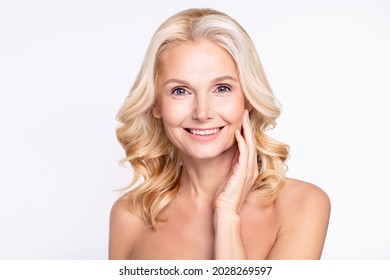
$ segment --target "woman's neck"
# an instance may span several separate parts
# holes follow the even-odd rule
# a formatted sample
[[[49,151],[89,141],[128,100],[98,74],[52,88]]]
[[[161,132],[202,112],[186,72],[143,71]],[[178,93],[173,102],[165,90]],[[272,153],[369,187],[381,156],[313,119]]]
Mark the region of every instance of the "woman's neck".
[[[180,180],[181,190],[180,192],[182,196],[186,196],[193,199],[200,199],[201,201],[212,202],[224,187],[224,183],[228,178],[232,163],[233,158],[238,148],[236,144],[216,157],[207,159],[197,159],[186,155],[182,155],[183,166]]]

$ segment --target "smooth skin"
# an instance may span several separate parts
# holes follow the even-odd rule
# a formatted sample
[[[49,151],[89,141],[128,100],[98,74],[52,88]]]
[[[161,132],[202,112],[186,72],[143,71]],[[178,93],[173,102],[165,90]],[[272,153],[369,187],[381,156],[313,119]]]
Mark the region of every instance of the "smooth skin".
[[[327,194],[313,184],[288,178],[275,202],[267,207],[258,203],[264,199],[262,191],[249,192],[258,174],[257,158],[255,140],[251,129],[244,95],[240,86],[234,61],[225,50],[209,41],[186,43],[170,48],[164,55],[157,83],[157,102],[153,110],[154,117],[162,119],[167,136],[181,153],[183,166],[180,182],[181,190],[177,197],[161,212],[161,218],[166,219],[158,230],[153,230],[145,225],[142,220],[129,211],[128,201],[122,197],[112,206],[110,222],[109,259],[320,259],[326,235],[330,212],[330,203]],[[189,136],[189,129],[200,130],[222,128],[214,137],[207,138]]]

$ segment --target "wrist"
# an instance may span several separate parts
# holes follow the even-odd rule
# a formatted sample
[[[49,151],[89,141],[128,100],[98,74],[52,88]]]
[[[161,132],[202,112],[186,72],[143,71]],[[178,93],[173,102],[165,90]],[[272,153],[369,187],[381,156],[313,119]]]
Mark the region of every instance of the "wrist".
[[[239,213],[234,209],[220,207],[216,207],[214,210],[214,215],[215,215],[228,218],[229,217],[233,218],[235,217],[239,217]]]
[[[229,225],[234,227],[240,225],[240,215],[235,211],[230,209],[226,209],[218,208],[214,210],[214,223],[217,228],[221,227],[222,225],[229,226]]]

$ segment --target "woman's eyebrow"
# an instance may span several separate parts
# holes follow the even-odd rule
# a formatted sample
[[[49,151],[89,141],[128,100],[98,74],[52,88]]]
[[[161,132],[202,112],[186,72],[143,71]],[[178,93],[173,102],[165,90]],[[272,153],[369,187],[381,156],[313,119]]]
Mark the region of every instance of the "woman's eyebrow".
[[[219,77],[218,77],[212,80],[211,82],[212,84],[217,83],[224,81],[229,80],[236,82],[238,82],[238,79],[234,77],[227,75]],[[170,83],[174,83],[188,85],[190,84],[186,81],[178,79],[174,79],[174,78],[172,79],[168,79],[168,80],[164,82],[163,86],[165,86]]]
[[[226,75],[224,76],[223,76],[216,78],[211,81],[211,83],[217,83],[227,80],[232,80],[230,81],[238,82],[238,79],[234,77]]]
[[[185,80],[175,79],[168,79],[168,80],[164,82],[163,86],[165,86],[170,83],[174,83],[188,85],[188,82],[184,81]]]

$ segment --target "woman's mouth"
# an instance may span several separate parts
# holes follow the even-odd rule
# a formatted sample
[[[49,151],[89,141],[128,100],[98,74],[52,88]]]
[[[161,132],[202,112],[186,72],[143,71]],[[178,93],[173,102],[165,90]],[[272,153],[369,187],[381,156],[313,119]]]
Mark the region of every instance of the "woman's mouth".
[[[186,131],[194,135],[201,136],[210,136],[215,134],[222,129],[223,129],[223,127],[219,127],[217,128],[203,129],[199,129],[185,128]]]

